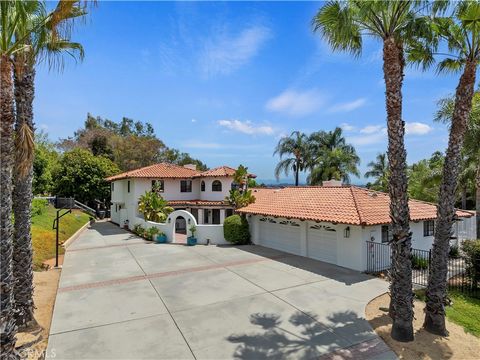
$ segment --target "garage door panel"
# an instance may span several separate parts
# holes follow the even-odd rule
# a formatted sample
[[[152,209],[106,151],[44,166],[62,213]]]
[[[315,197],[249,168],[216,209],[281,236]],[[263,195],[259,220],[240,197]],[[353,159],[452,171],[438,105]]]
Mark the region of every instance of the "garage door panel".
[[[294,254],[300,254],[300,226],[284,225],[278,223],[262,222],[260,226],[260,239],[259,243],[263,246]]]
[[[330,228],[329,227],[327,231],[325,227],[316,227],[314,228],[310,227],[308,231],[307,244],[307,256],[317,260],[324,261],[329,263],[336,264],[337,262],[337,236],[336,231]]]

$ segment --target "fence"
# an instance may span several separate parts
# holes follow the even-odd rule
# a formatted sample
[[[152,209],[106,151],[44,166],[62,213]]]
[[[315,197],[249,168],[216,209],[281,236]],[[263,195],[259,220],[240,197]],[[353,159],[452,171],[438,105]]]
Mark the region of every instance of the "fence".
[[[470,294],[475,297],[480,297],[480,288],[479,284],[480,278],[478,271],[480,267],[480,259],[475,259],[473,263],[466,258],[462,256],[448,259],[448,289]],[[388,273],[391,266],[391,246],[388,244],[366,241],[367,255],[367,268],[366,272],[371,274]],[[412,284],[422,287],[426,287],[428,283],[428,277],[431,261],[431,250],[412,249],[411,259],[412,261]]]

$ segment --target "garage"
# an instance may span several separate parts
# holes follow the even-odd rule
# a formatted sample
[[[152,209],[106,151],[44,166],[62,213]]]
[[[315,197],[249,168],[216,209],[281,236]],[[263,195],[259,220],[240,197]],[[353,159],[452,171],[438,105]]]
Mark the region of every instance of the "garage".
[[[260,226],[259,229],[259,244],[263,246],[272,248],[293,254],[300,255],[301,251],[300,232],[300,226],[298,223],[290,221],[282,221],[270,218],[260,218],[259,221]]]
[[[334,264],[337,264],[337,233],[335,228],[327,226],[317,225],[308,227],[307,240],[307,256],[314,259]]]

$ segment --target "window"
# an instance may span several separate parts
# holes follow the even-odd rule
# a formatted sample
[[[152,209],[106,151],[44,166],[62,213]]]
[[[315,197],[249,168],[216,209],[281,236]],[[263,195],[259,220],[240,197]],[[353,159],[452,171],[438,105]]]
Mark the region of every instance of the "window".
[[[201,191],[204,192],[205,190],[205,182],[203,181],[201,181]]]
[[[391,241],[392,239],[392,233],[391,226],[389,225],[383,225],[382,228],[382,233],[381,242],[383,243],[387,243]]]
[[[164,192],[164,180],[152,180],[152,191],[159,192]]]
[[[433,236],[434,234],[434,232],[435,224],[433,220],[423,221],[424,227],[424,236]]]
[[[233,182],[231,184],[231,190],[237,190],[239,189],[239,185],[237,183]]]
[[[114,189],[114,182],[112,182],[111,185],[111,190],[113,193]]]
[[[209,211],[208,209],[204,209],[204,220],[203,218],[204,224],[208,224],[209,222]]]
[[[127,184],[127,192],[130,193],[130,181],[128,181]]]
[[[233,209],[226,209],[225,212],[225,217],[229,217],[229,216],[233,215]]]
[[[212,187],[212,191],[214,192],[218,192],[222,191],[222,184],[219,180],[215,180],[214,182],[213,180]]]
[[[181,188],[180,191],[183,192],[192,192],[192,181],[190,180],[181,180],[180,187]]]

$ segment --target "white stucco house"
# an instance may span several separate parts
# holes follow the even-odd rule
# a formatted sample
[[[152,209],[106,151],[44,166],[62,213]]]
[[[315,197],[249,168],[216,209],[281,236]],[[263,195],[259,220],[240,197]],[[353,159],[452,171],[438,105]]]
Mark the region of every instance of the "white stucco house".
[[[377,256],[369,250],[369,243],[387,243],[391,238],[389,210],[389,198],[387,194],[353,186],[344,186],[335,181],[324,182],[324,186],[289,187],[280,189],[254,189],[253,194],[256,198],[256,202],[238,211],[247,215],[250,224],[253,243],[294,254],[308,257],[360,271],[367,271],[367,257]],[[433,244],[434,226],[437,212],[436,205],[412,199],[409,203],[411,221],[410,226],[412,233],[412,248],[429,250]],[[475,213],[471,211],[457,210],[452,243],[475,237]],[[389,262],[389,258],[379,258],[369,260]]]
[[[176,233],[185,234],[191,225],[197,225],[197,237],[200,243],[208,242],[216,244],[225,243],[223,236],[223,220],[233,213],[233,209],[225,200],[230,190],[236,186],[233,180],[235,169],[227,166],[223,166],[205,171],[197,171],[195,165],[180,166],[167,163],[161,163],[126,172],[107,178],[111,185],[111,221],[122,227],[126,225],[132,230],[136,223],[148,226],[158,226],[167,236],[168,240],[174,242]],[[147,191],[151,191],[155,184],[161,195],[175,211],[169,216],[165,224],[146,223],[138,210],[139,197]],[[249,177],[256,177],[250,173]]]

